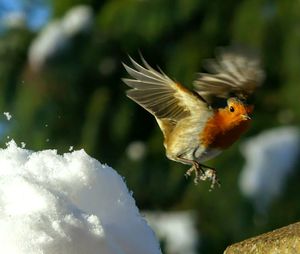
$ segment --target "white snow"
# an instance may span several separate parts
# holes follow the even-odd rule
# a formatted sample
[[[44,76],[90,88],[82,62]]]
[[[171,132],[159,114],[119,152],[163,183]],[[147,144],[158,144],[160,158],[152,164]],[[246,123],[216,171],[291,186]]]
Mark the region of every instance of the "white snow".
[[[57,154],[56,150],[46,150],[35,152],[18,147],[14,141],[10,141],[6,149],[0,149],[0,225],[1,253],[18,254],[110,254],[151,254],[161,253],[157,240],[153,232],[139,213],[134,200],[127,188],[121,176],[108,166],[104,165],[87,155],[83,150],[75,151],[61,155]]]
[[[8,121],[10,121],[12,117],[13,116],[9,113],[11,112],[5,112],[3,113]]]
[[[48,60],[58,55],[72,44],[73,37],[79,34],[83,34],[87,32],[91,29],[93,24],[94,18],[93,12],[91,7],[86,5],[79,5],[75,6],[68,11],[62,19],[57,19],[50,22],[48,24],[38,35],[33,41],[29,49],[29,61],[32,68],[36,70],[39,70],[44,67]]]
[[[90,30],[93,24],[94,15],[91,7],[86,5],[79,5],[70,9],[66,14],[63,20],[62,21],[62,25],[64,29],[66,34],[69,36],[73,36],[77,34],[86,32]]]
[[[160,239],[164,241],[166,253],[179,254],[194,254],[198,253],[197,248],[198,243],[199,239],[198,234],[196,227],[196,219],[195,212],[191,211],[177,211],[173,212],[145,212],[145,219],[149,222],[150,226],[154,229]]]
[[[33,68],[37,69],[41,68],[45,64],[47,60],[59,53],[69,46],[69,39],[65,35],[64,31],[59,20],[54,20],[47,25],[32,42],[29,49],[29,61]]]
[[[263,212],[268,206],[271,201],[280,194],[288,177],[292,171],[300,153],[300,132],[298,128],[290,126],[286,126],[268,130],[246,141],[241,148],[241,150],[246,159],[246,163],[241,173],[239,181],[240,188],[244,195],[252,199],[258,211]]]

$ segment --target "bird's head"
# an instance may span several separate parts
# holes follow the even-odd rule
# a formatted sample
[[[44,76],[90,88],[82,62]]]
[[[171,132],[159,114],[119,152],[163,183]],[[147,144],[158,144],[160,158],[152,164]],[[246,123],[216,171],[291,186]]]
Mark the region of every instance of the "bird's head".
[[[251,105],[247,105],[246,103],[239,99],[235,97],[230,97],[232,98],[227,99],[227,106],[225,107],[225,111],[224,113],[228,119],[229,121],[238,122],[246,121],[250,121],[251,119],[249,115],[251,114],[253,110],[253,106]]]

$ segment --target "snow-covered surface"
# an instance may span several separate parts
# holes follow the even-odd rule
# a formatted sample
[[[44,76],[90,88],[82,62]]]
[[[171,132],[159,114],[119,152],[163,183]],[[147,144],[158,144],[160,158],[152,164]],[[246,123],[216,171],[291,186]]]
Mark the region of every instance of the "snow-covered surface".
[[[111,168],[88,156],[83,150],[75,151],[61,155],[57,154],[56,150],[47,150],[35,152],[18,147],[14,141],[10,141],[7,148],[0,150],[0,225],[1,253],[18,254],[109,254],[148,254],[161,253],[156,239],[153,232],[144,219],[140,215],[135,203],[122,178]]]
[[[199,239],[196,227],[196,217],[194,211],[179,211],[177,212],[145,212],[145,217],[160,239],[164,241],[166,253],[179,254],[194,254],[198,253],[197,250],[198,241]]]
[[[13,116],[9,113],[11,112],[5,112],[3,113],[8,121],[10,121],[12,117]]]
[[[84,32],[89,31],[93,24],[93,12],[91,7],[89,6],[83,5],[79,5],[70,9],[66,14],[62,21],[62,26],[67,36],[73,36],[80,33]]]
[[[60,21],[54,20],[47,25],[33,41],[30,46],[29,51],[29,61],[31,65],[34,69],[38,69],[43,67],[43,66],[47,61],[61,52],[69,46],[69,38],[66,36]]]
[[[280,194],[288,177],[292,171],[299,157],[300,151],[300,132],[298,128],[286,126],[288,127],[281,127],[265,131],[255,137],[251,138],[242,145],[241,150],[246,159],[246,163],[241,173],[239,181],[240,188],[245,196],[252,198],[255,203],[256,208],[261,211],[264,211],[272,200]]]
[[[62,19],[56,20],[51,21],[39,34],[33,41],[29,49],[29,61],[33,69],[37,70],[41,69],[48,60],[58,55],[67,48],[71,45],[73,37],[79,34],[85,33],[90,30],[94,22],[94,18],[92,10],[90,6],[83,5],[79,5],[70,9],[65,15]]]

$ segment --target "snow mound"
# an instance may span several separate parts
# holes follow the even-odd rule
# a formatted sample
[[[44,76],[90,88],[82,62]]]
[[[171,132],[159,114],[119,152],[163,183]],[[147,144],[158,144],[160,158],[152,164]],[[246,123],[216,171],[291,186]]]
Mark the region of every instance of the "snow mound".
[[[192,211],[175,211],[171,212],[153,211],[145,212],[145,216],[150,225],[155,231],[160,239],[164,239],[164,245],[166,253],[181,254],[195,254],[197,253],[199,237],[196,227],[197,222],[196,219],[196,212]]]
[[[90,254],[94,253],[109,254],[161,253],[157,240],[153,232],[139,213],[134,201],[123,180],[113,169],[88,156],[83,150],[75,151],[61,155],[57,154],[56,150],[47,150],[35,152],[18,147],[15,142],[11,140],[6,149],[0,149],[0,227],[1,253],[18,254],[80,254]]]
[[[265,131],[247,141],[242,145],[241,150],[246,159],[246,164],[241,172],[239,182],[240,188],[244,195],[254,200],[257,211],[265,211],[265,210],[274,198],[276,198],[282,191],[289,176],[290,176],[299,157],[300,149],[300,132],[297,127],[289,126],[285,126],[283,127],[279,127]]]

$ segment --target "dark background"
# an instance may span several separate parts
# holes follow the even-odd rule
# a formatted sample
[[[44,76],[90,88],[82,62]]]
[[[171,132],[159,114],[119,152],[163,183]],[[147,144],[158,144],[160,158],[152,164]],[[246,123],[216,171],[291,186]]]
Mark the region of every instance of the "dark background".
[[[217,168],[223,186],[209,193],[209,183],[194,185],[192,180],[184,177],[186,166],[167,160],[164,154],[162,135],[153,117],[125,96],[126,87],[120,79],[127,76],[121,62],[129,63],[128,54],[139,61],[139,50],[152,66],[159,66],[171,77],[191,88],[197,72],[201,71],[203,59],[214,57],[215,47],[237,44],[253,48],[260,52],[267,76],[264,84],[255,96],[255,112],[252,127],[242,139],[253,136],[266,129],[299,122],[300,114],[299,100],[300,92],[300,2],[289,0],[282,1],[258,0],[239,1],[172,0],[113,0],[109,1],[89,0],[60,0],[54,1],[33,0],[8,2],[3,0],[0,4],[1,30],[0,47],[0,109],[11,113],[13,117],[9,122],[2,115],[1,124],[1,143],[4,148],[9,136],[17,142],[25,142],[28,149],[57,149],[59,153],[68,152],[70,145],[77,149],[83,148],[90,155],[114,168],[124,177],[140,209],[169,211],[184,210],[194,210],[197,215],[197,227],[201,235],[199,253],[220,253],[230,244],[246,238],[300,220],[299,186],[300,174],[296,170],[289,178],[281,193],[263,213],[258,213],[251,202],[242,195],[238,186],[238,176],[244,164],[244,159],[239,151],[239,142],[208,164]],[[89,5],[93,13],[86,27],[69,34],[60,26],[70,8],[80,4]],[[50,45],[40,52],[33,45],[51,22],[54,32],[45,41]],[[128,155],[134,148],[141,152],[134,158]],[[32,54],[37,54],[41,58],[34,58]]]

